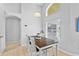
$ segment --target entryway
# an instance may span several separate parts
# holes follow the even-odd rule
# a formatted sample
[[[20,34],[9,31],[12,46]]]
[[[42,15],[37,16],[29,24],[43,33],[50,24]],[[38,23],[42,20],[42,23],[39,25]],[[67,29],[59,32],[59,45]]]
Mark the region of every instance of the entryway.
[[[8,16],[6,17],[5,30],[5,38],[6,42],[5,42],[7,50],[8,49],[12,49],[18,46],[19,45],[20,45],[21,32],[21,19],[19,17],[13,16]]]

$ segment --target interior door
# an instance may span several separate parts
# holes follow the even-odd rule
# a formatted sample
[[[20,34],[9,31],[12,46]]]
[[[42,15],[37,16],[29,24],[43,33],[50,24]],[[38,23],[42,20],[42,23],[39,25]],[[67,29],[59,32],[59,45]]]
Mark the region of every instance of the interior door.
[[[19,42],[20,40],[20,19],[16,17],[12,16],[8,17],[6,19],[6,43],[10,43]]]

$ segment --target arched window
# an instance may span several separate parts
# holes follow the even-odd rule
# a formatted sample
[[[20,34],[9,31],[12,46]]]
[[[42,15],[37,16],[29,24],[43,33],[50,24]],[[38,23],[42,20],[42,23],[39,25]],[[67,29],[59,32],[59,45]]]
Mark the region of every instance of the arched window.
[[[48,16],[56,12],[60,9],[60,3],[51,3],[51,5],[50,3],[46,9],[46,16]]]

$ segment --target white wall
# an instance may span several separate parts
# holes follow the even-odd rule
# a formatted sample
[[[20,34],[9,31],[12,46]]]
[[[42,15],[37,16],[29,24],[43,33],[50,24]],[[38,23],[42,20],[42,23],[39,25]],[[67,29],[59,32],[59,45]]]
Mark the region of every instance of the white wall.
[[[5,48],[5,16],[4,12],[0,7],[0,35],[4,36],[0,39],[0,52],[2,52]]]
[[[34,12],[35,12],[39,11],[40,13],[40,9],[38,5],[37,7],[37,4],[33,4],[29,3],[28,5],[28,3],[24,3],[23,5],[22,3],[20,7],[20,4],[5,4],[3,5],[4,7],[7,11],[7,12],[10,11],[12,13],[17,13],[15,14],[19,13],[19,10],[21,12],[20,16],[21,14],[21,41],[22,45],[26,45],[27,39],[26,38],[26,34],[29,35],[37,35],[35,34],[41,31],[41,23],[40,18],[37,18],[33,16]],[[25,27],[24,24],[25,25],[27,25],[26,29]],[[19,9],[22,8],[21,10]],[[13,7],[13,8],[12,9],[12,7]]]
[[[5,15],[7,15],[7,12],[9,14],[9,13],[13,13],[11,15],[13,14],[13,15],[18,15],[18,14],[21,16],[21,42],[23,46],[26,45],[27,42],[27,39],[26,39],[26,33],[27,35],[36,35],[36,33],[37,33],[41,31],[41,21],[40,21],[40,18],[37,18],[33,16],[33,14],[34,12],[39,11],[40,12],[40,8],[37,6],[37,4],[28,4],[27,2],[26,4],[22,4],[22,6],[19,6],[19,4],[16,4],[16,3],[15,4],[12,3],[12,4],[6,4],[4,3],[4,4],[0,4],[0,7],[2,7],[3,9],[6,10],[6,14]],[[0,17],[1,19],[0,19],[1,21],[0,21],[1,23],[0,24],[2,24],[1,26],[4,27],[2,28],[0,27],[0,29],[3,35],[4,35],[3,42],[2,43],[5,43],[5,34],[4,33],[6,32],[4,31],[5,30],[5,26],[4,25],[5,24],[5,20],[6,20],[3,14],[1,14],[2,12],[0,13],[1,17]],[[27,27],[25,28],[25,26],[24,25],[27,25]],[[6,46],[4,45],[3,49]],[[23,8],[20,10],[20,8]],[[22,12],[22,13],[19,13],[19,12]],[[4,18],[2,19],[2,18]],[[4,19],[4,20],[3,19]],[[1,47],[1,46],[0,47]]]
[[[5,25],[6,15],[9,15],[6,13],[11,13],[9,14],[13,13],[13,15],[16,15],[20,13],[20,12],[19,8],[20,10],[19,4],[14,3],[16,4],[11,3],[13,4],[8,3],[10,4],[4,3],[0,3],[0,32],[2,36],[3,34],[3,38],[1,39],[0,40],[0,50],[1,52],[5,50],[6,46],[5,43],[6,45],[5,39],[6,41],[5,36]]]
[[[72,4],[64,3],[60,5],[62,6],[61,7],[59,11],[50,16],[46,18],[45,17],[45,21],[53,20],[58,19],[62,20],[61,21],[61,40],[59,42],[59,48],[63,49],[63,50],[73,54],[75,54],[79,55],[79,33],[75,31],[74,30],[73,20],[75,19],[75,16],[79,16],[79,4]]]
[[[73,26],[75,25],[71,24],[75,21],[72,20],[75,20],[75,16],[79,16],[79,3],[75,3],[70,5],[71,7],[70,6],[71,11],[70,9],[71,15],[70,13],[71,17],[70,15],[71,21],[70,19],[71,22],[70,21],[71,30],[70,28],[71,32],[70,36],[71,35],[70,37],[71,39],[71,41],[70,41],[73,47],[73,49],[72,49],[74,53],[78,54],[79,56],[79,32],[74,31]]]
[[[4,9],[5,10],[10,13],[20,13],[21,12],[20,7],[21,9],[20,3],[4,3],[2,4]]]
[[[21,40],[22,44],[25,44],[27,39],[26,40],[26,35],[37,35],[35,34],[41,31],[41,23],[40,18],[37,18],[33,16],[34,12],[40,11],[40,9],[37,5],[36,7],[36,4],[30,4],[32,3],[28,4],[29,3],[25,4],[22,4],[22,30],[21,28],[22,32],[22,39],[21,37],[22,41]],[[27,25],[26,29],[25,27],[24,24],[25,25]]]

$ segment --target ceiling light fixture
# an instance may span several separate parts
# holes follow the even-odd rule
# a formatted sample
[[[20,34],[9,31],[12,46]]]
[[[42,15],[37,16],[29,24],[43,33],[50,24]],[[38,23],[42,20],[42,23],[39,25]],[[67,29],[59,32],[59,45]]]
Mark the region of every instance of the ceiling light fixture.
[[[33,15],[35,17],[41,17],[41,16],[40,12],[34,12]]]

